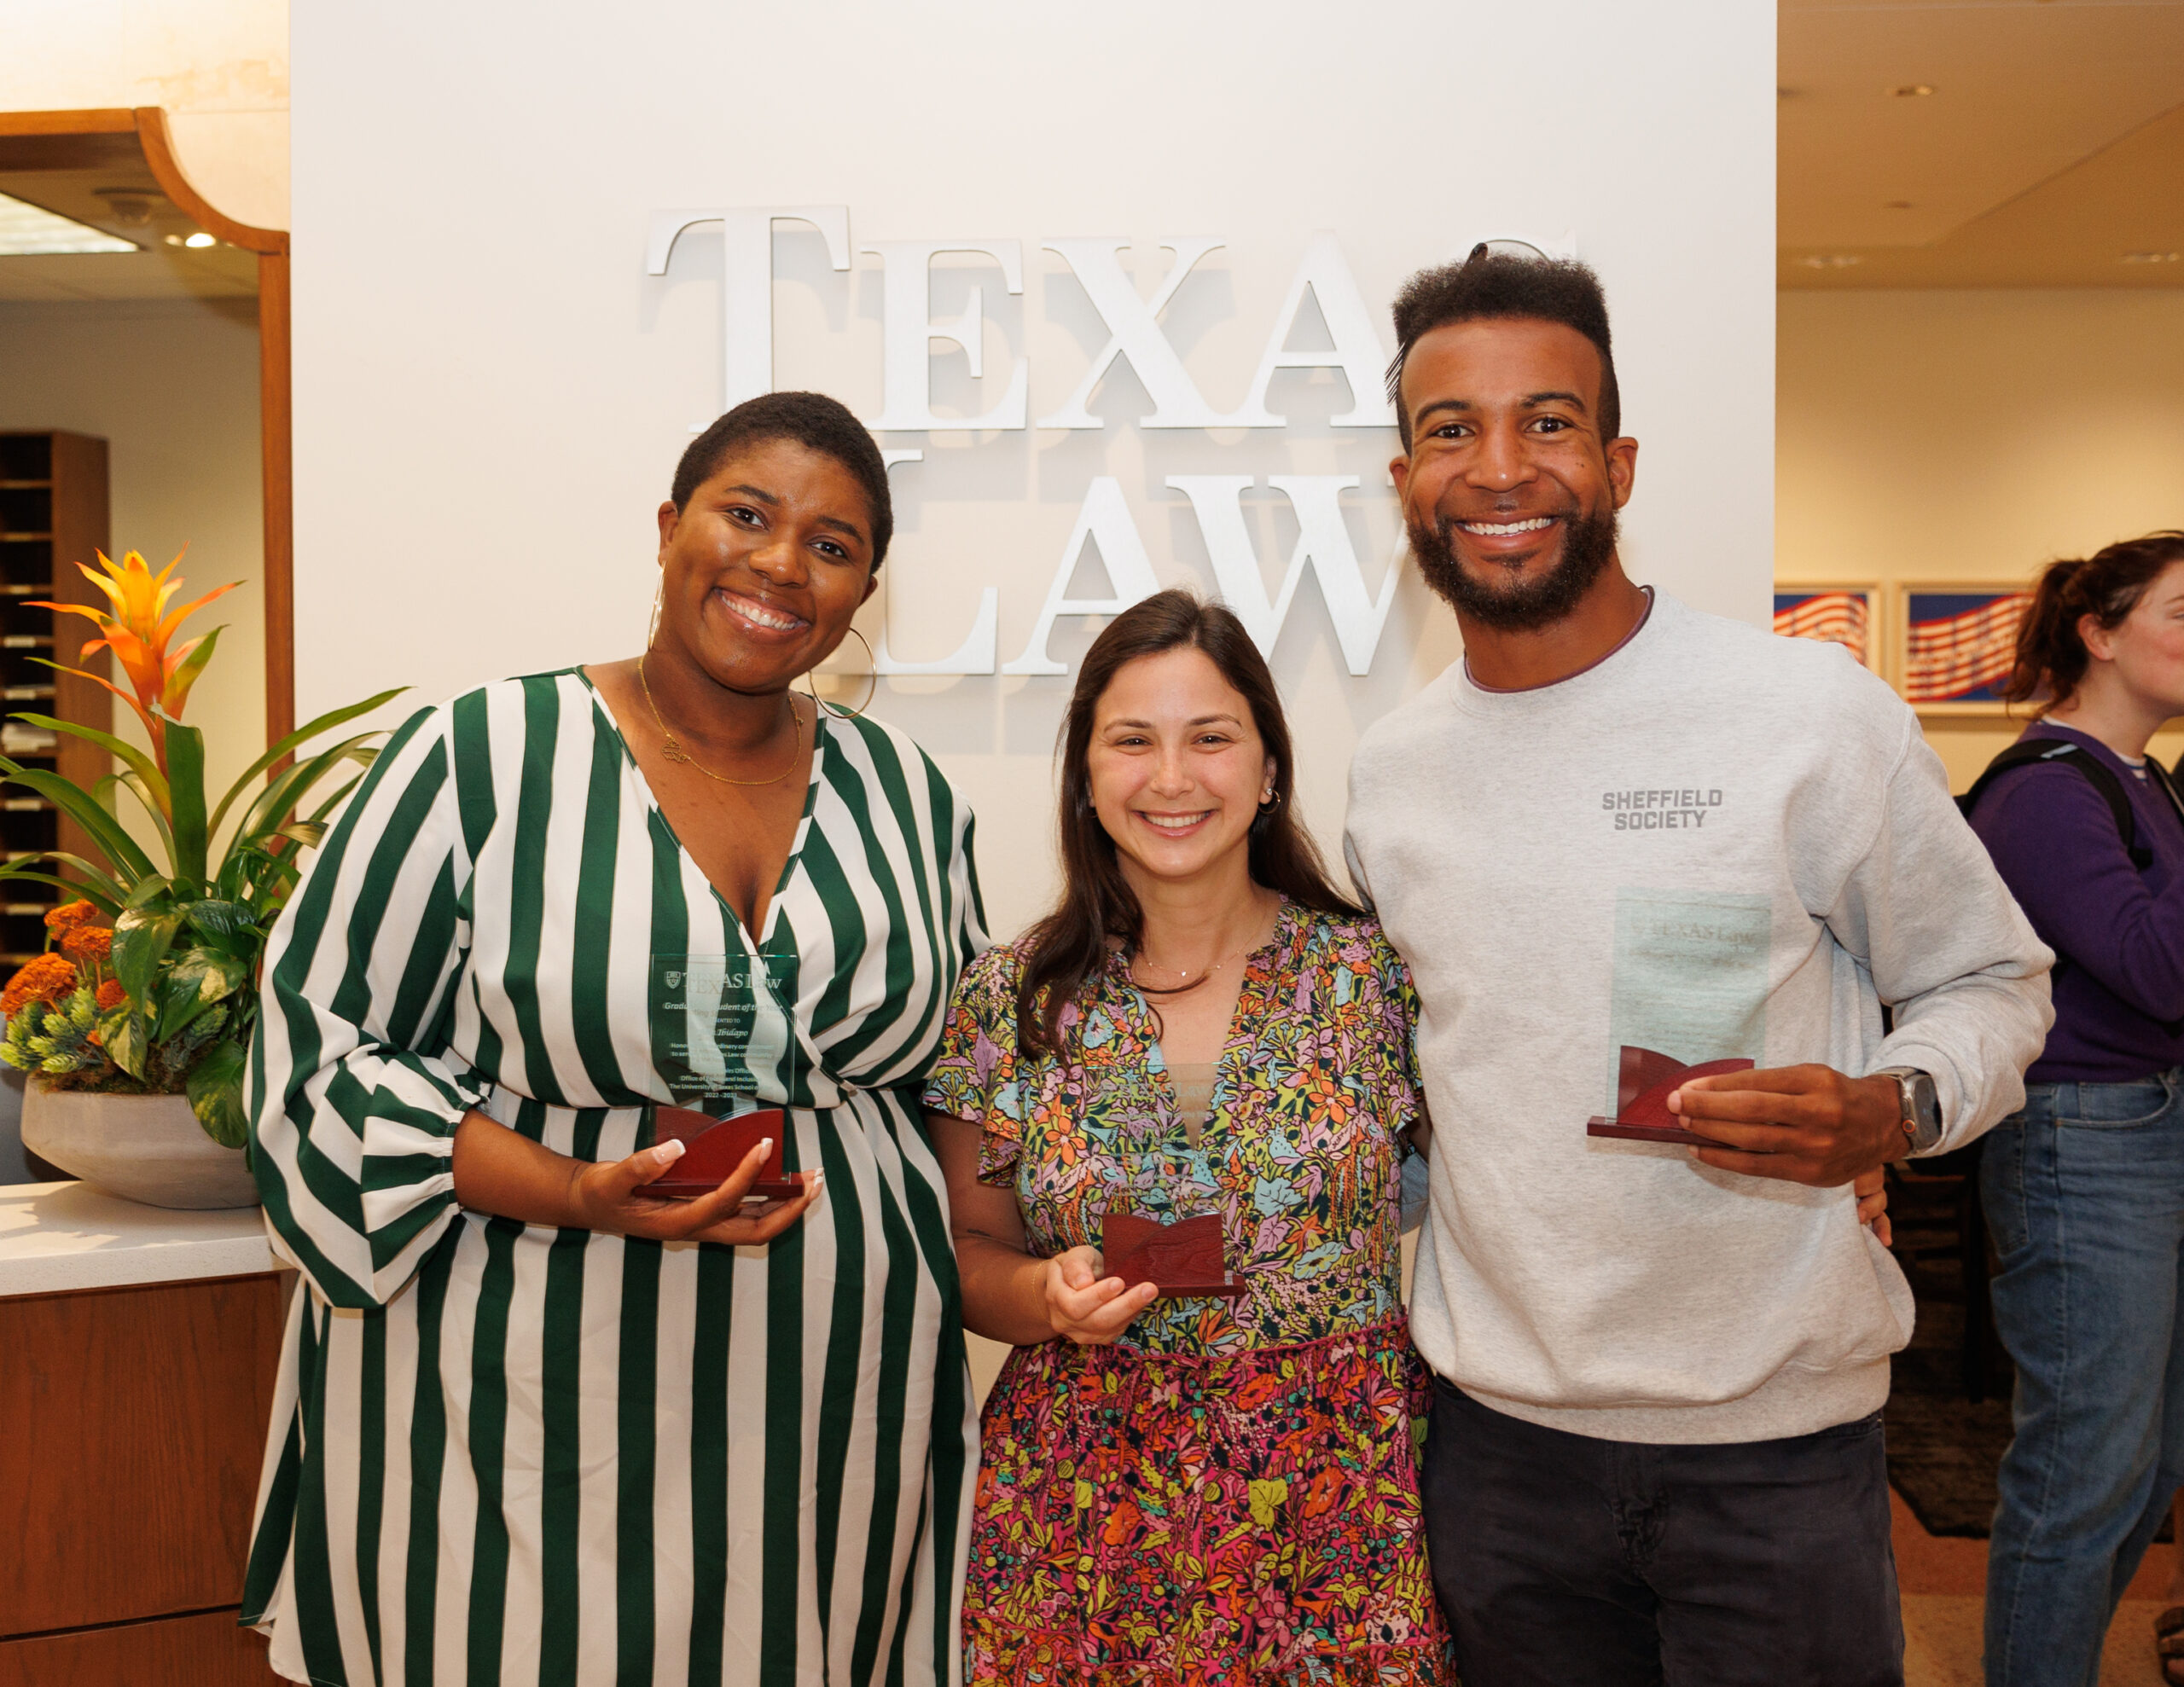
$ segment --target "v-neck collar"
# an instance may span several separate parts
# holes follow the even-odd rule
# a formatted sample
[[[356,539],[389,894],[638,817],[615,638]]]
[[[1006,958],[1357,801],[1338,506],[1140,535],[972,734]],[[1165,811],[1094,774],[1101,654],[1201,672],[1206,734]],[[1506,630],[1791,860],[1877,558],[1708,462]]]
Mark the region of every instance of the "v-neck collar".
[[[1300,941],[1304,911],[1294,900],[1283,896],[1268,939],[1247,953],[1228,1034],[1213,1064],[1214,1079],[1205,1129],[1211,1133],[1234,1092],[1238,1064],[1246,1058],[1252,1044],[1250,1004],[1266,987],[1267,974],[1277,969],[1283,956],[1292,954]],[[1153,1092],[1171,1116],[1180,1117],[1180,1100],[1168,1059],[1157,1038],[1147,1035],[1144,1042]],[[1150,1000],[1130,976],[1128,957],[1118,948],[1109,954],[1109,977],[1120,987],[1148,1029],[1154,1013]]]
[[[704,880],[723,914],[753,955],[764,953],[779,914],[785,894],[800,867],[829,751],[828,712],[823,705],[815,706],[811,763],[803,804],[790,849],[768,902],[760,932],[755,940],[734,905],[698,865],[666,816],[607,699],[580,664],[570,670],[588,692],[599,720],[621,751],[625,768],[654,821],[674,844],[679,855]]]

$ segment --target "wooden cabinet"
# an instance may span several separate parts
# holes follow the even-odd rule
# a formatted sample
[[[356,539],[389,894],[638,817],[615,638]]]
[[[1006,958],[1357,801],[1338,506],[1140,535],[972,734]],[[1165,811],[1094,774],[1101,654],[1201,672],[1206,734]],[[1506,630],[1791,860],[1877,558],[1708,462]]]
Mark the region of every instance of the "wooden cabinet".
[[[274,1683],[263,1640],[235,1630],[256,1488],[279,1355],[287,1282],[270,1274],[0,1298],[0,1423],[9,1427],[0,1472],[0,1687],[113,1682],[218,1687]]]
[[[56,675],[37,658],[109,675],[112,663],[104,651],[85,664],[80,646],[97,634],[89,620],[27,606],[32,600],[104,605],[104,600],[75,565],[96,565],[96,553],[110,550],[107,443],[102,438],[62,432],[0,433],[0,716],[28,710],[110,731],[113,714],[111,694],[87,680]],[[98,861],[84,836],[44,799],[19,786],[0,787],[0,840],[7,855],[57,849]],[[110,757],[90,744],[9,721],[0,726],[0,753],[32,766],[55,769],[88,787],[110,771]],[[0,885],[0,966],[9,971],[44,948],[43,914],[53,898],[52,887],[11,881]]]

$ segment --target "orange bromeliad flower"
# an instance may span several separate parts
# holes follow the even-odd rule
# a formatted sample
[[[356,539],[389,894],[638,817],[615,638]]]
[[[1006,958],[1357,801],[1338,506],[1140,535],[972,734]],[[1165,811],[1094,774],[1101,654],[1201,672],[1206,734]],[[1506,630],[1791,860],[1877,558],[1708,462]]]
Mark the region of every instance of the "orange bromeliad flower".
[[[73,992],[78,984],[75,969],[64,956],[49,953],[35,957],[14,976],[3,990],[0,990],[0,1014],[12,1016],[32,1000],[52,1006]]]
[[[44,602],[30,605],[90,619],[102,635],[81,646],[84,658],[111,647],[130,681],[131,692],[81,669],[64,670],[103,686],[134,710],[145,726],[162,773],[166,766],[163,718],[179,721],[191,688],[212,653],[218,630],[171,650],[167,647],[182,622],[195,611],[243,583],[231,583],[170,612],[167,606],[183,583],[172,576],[181,555],[154,576],[139,552],[129,551],[119,565],[97,552],[103,574],[79,563],[77,567],[111,602],[113,613],[82,605]]]

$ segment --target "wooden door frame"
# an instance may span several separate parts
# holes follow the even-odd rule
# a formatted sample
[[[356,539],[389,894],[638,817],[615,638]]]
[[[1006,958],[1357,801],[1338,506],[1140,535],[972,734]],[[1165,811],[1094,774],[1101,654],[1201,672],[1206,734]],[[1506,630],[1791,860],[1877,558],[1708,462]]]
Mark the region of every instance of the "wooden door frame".
[[[268,745],[286,737],[294,727],[293,550],[289,237],[288,231],[247,225],[222,213],[191,183],[176,156],[166,112],[159,107],[0,113],[0,137],[46,137],[60,144],[74,136],[134,135],[149,171],[166,198],[209,233],[235,247],[256,253],[258,263],[264,554],[261,575]]]

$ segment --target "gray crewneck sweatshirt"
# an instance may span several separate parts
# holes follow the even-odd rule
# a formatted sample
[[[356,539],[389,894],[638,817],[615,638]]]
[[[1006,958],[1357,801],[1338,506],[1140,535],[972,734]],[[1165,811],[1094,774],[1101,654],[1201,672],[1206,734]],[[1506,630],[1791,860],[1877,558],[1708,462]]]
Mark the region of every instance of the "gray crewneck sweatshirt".
[[[1413,971],[1421,1005],[1417,1052],[1433,1122],[1431,1203],[1411,1315],[1415,1341],[1434,1370],[1492,1408],[1548,1426],[1614,1441],[1741,1441],[1804,1434],[1865,1415],[1886,1398],[1889,1357],[1910,1335],[1912,1298],[1895,1261],[1856,1218],[1853,1194],[1706,1168],[1681,1146],[1588,1138],[1588,1117],[1615,1111],[1619,1048],[1647,1047],[1687,1064],[1742,1056],[1769,1068],[1817,1061],[1852,1075],[1904,1064],[1933,1074],[1950,1147],[1964,1145],[2022,1104],[2021,1078],[2048,1029],[2048,950],[2038,942],[1961,816],[1910,710],[1839,647],[1774,637],[1658,595],[1646,624],[1603,663],[1557,685],[1512,693],[1480,689],[1457,664],[1366,733],[1353,764],[1346,846],[1353,873]],[[1895,1032],[1883,1041],[1880,1002],[1893,1003]]]

